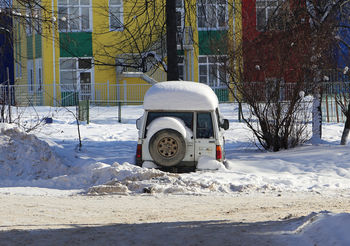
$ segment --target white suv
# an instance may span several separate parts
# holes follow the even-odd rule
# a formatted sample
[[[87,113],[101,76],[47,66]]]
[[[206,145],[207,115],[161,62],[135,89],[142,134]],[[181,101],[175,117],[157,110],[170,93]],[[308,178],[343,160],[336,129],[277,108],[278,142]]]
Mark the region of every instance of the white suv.
[[[219,111],[218,104],[218,98],[211,88],[201,83],[181,81],[171,81],[158,83],[152,86],[147,92],[144,99],[144,115],[136,122],[139,134],[136,157],[136,164],[140,166],[145,162],[150,162],[164,169],[176,169],[186,167],[190,169],[195,169],[200,158],[203,157],[214,159],[223,162],[224,158],[224,141],[223,130],[227,130],[229,126],[228,120],[222,118]]]

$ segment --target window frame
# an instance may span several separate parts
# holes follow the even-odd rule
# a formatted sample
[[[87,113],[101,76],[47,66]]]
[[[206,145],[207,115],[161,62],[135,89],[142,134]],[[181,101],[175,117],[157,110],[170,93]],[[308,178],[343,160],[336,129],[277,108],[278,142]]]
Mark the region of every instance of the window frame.
[[[16,69],[15,76],[17,77],[15,77],[16,79],[21,78],[22,78],[21,64],[17,61],[15,61],[15,71]]]
[[[179,78],[180,80],[184,80],[185,78],[185,62],[184,57],[183,55],[179,55],[178,58],[178,66]]]
[[[28,59],[27,62],[27,77],[28,91],[31,93],[35,92],[34,91],[34,60],[32,59]]]
[[[69,57],[59,58],[59,79],[61,90],[68,91],[76,91],[78,88],[77,68],[77,59],[75,58]],[[72,74],[72,83],[62,83],[63,76],[62,75],[61,76],[62,72],[71,72]],[[63,65],[62,65],[65,61],[68,62],[69,60],[74,61],[74,67],[70,68],[63,68]]]
[[[42,91],[43,89],[44,84],[43,77],[43,67],[42,58],[39,58],[35,59],[35,82],[37,91]]]
[[[198,1],[197,2],[197,27],[199,31],[202,30],[224,30],[228,29],[228,1],[226,0],[200,0]],[[205,17],[210,16],[210,10],[215,10],[215,26],[211,26],[210,23],[214,23],[213,22]],[[224,25],[220,25],[219,16],[220,18],[220,7],[225,10],[224,13]],[[205,14],[204,16],[200,14],[201,10],[200,11],[201,7],[204,7]],[[204,18],[204,22],[203,27],[201,24],[200,18]],[[209,7],[212,6],[211,8]]]
[[[273,14],[280,6],[282,2],[283,3],[284,0],[256,0],[255,6],[256,12],[256,30],[262,32],[266,30],[267,30],[270,16],[269,14],[271,10]],[[265,19],[265,23],[260,23],[259,25],[259,19],[258,17],[260,13],[264,13],[265,14],[264,21]],[[257,6],[260,5],[262,6]]]
[[[196,113],[196,121],[195,138],[198,139],[211,139],[215,138],[215,133],[214,128],[215,126],[213,121],[212,112],[210,111],[199,111],[197,112]],[[199,127],[199,121],[200,123],[199,116],[201,114],[206,114],[210,116],[210,120],[207,121],[210,122],[211,126],[211,134],[210,136],[206,137],[201,136],[199,137],[200,134],[199,134],[198,130],[202,128]],[[208,129],[209,131],[210,129],[206,128],[205,128],[208,133]]]
[[[223,88],[226,86],[222,80],[220,76],[220,67],[226,65],[222,62],[218,61],[217,56],[199,56],[198,59],[198,68],[199,82],[207,85],[211,87],[212,88]],[[214,66],[216,66],[216,70],[215,68],[216,73],[216,77],[215,81],[211,83],[210,81],[211,71],[213,71],[214,70],[210,68]],[[205,67],[206,69],[206,74],[201,74],[201,67]],[[202,78],[206,77],[205,82],[201,80],[201,76]],[[226,80],[228,79],[228,75],[226,73]],[[203,62],[200,61],[204,59],[207,61]]]
[[[124,6],[123,0],[120,0],[120,4],[111,4],[111,0],[108,1],[109,7],[108,5],[109,17],[109,30],[112,31],[123,31],[124,29],[124,19],[123,4]],[[112,27],[112,21],[111,17],[114,16],[110,13],[112,13],[111,8],[119,8],[120,15],[120,19],[119,20],[121,24],[122,25],[118,28]]]
[[[176,0],[176,21],[177,29],[182,29],[180,30],[184,29],[185,25],[185,21],[184,19],[185,15],[185,11],[184,4],[183,0]],[[181,25],[178,25],[178,16],[180,16],[180,19]]]
[[[26,24],[25,27],[26,35],[29,36],[42,33],[41,16],[42,16],[40,7],[37,5],[31,8],[27,3],[26,8],[26,15],[27,17],[25,19]]]
[[[79,91],[80,89],[80,79],[79,74],[82,72],[90,72],[91,76],[91,87],[93,83],[93,74],[94,76],[93,69],[93,57],[61,57],[59,60],[59,81],[61,88],[61,90],[70,91]],[[71,83],[62,83],[62,78],[61,73],[63,72],[71,72],[72,74],[73,82]],[[89,68],[80,68],[79,65],[79,60],[90,59],[91,61],[91,67]],[[62,64],[64,60],[69,61],[69,60],[74,61],[74,67],[72,68],[62,68]]]
[[[72,4],[69,2],[73,0],[58,0],[57,6],[58,12],[58,28],[59,32],[88,32],[92,31],[93,27],[93,23],[92,18],[93,18],[92,11],[92,0],[75,0],[79,2],[76,4],[74,3]],[[85,22],[86,23],[88,23],[88,28],[84,28],[84,19],[83,14],[84,9],[88,9],[88,22]],[[78,10],[77,21],[70,17],[72,17],[72,13],[74,13],[73,9],[77,9]],[[78,28],[71,29],[74,24],[74,23],[78,23]],[[83,1],[89,1],[89,4],[82,4]],[[66,9],[65,12],[61,10]],[[61,25],[65,25],[62,28]],[[67,3],[62,3],[62,2],[66,2]]]

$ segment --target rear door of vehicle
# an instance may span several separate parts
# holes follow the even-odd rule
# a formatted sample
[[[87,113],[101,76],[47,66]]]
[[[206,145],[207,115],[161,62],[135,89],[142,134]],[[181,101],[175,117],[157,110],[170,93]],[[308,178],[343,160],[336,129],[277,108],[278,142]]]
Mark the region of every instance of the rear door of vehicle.
[[[212,112],[198,112],[196,113],[195,134],[195,160],[198,161],[199,157],[202,156],[207,156],[211,157],[216,158],[216,147],[215,134],[213,120]]]
[[[195,161],[194,146],[194,123],[194,113],[192,112],[186,112],[176,111],[172,112],[166,111],[151,111],[153,112],[148,112],[148,113],[145,132],[147,135],[147,126],[155,119],[161,117],[172,117],[180,119],[184,122],[186,126],[191,133],[192,136],[188,136],[185,140],[186,144],[186,152],[185,156],[183,160],[185,162],[193,162]],[[146,155],[150,158],[149,154]]]

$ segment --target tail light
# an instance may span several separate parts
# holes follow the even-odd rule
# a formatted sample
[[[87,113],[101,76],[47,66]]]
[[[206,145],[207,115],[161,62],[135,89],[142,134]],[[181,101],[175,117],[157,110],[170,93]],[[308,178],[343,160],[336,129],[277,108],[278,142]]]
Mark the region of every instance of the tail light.
[[[223,157],[222,153],[222,149],[220,145],[216,145],[216,160],[221,161],[222,161],[222,157]]]
[[[137,146],[136,157],[138,159],[142,159],[142,144],[138,144]]]

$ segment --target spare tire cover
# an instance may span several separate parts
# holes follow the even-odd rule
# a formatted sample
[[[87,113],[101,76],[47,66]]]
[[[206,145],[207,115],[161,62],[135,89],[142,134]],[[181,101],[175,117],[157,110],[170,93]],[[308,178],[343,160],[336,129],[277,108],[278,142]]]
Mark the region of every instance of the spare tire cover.
[[[163,129],[153,134],[149,142],[149,151],[153,161],[159,165],[168,167],[177,165],[182,161],[185,155],[186,151],[186,143],[182,134],[175,130],[171,129]]]

